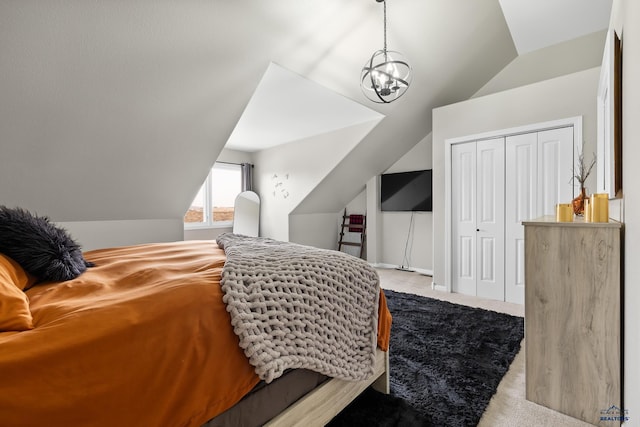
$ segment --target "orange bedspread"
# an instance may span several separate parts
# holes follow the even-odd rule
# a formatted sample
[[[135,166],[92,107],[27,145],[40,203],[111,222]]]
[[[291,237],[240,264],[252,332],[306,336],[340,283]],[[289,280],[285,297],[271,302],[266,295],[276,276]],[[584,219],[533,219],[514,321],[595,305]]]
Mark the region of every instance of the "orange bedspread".
[[[85,257],[97,265],[75,280],[60,283],[39,285],[27,291],[36,328],[28,331],[0,333],[0,426],[198,426],[233,405],[257,383],[258,379],[239,346],[223,303],[219,280],[225,256],[213,241],[192,241],[116,248],[86,252]],[[386,350],[391,319],[383,296],[380,311],[379,345]]]

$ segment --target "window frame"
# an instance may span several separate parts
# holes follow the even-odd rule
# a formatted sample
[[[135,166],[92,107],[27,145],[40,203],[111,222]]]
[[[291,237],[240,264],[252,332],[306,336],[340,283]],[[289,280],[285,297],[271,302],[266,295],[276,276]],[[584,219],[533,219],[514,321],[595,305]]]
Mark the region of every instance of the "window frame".
[[[239,164],[227,162],[215,162],[211,168],[201,188],[204,187],[203,214],[203,222],[185,222],[183,217],[184,230],[232,228],[233,224],[233,220],[221,221],[214,221],[212,217],[213,205],[212,207],[213,178],[213,171],[216,166],[218,167],[230,169],[239,169],[241,173],[241,165]],[[240,187],[238,194],[243,191]]]

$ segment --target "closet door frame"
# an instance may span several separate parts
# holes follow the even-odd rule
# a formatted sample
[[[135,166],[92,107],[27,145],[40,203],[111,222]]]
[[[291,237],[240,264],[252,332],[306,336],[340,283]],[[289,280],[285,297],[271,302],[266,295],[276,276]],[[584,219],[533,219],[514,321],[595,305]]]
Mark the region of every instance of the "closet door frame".
[[[445,139],[445,204],[444,208],[445,220],[445,285],[436,286],[436,289],[452,292],[453,265],[452,252],[452,146],[456,144],[465,143],[481,140],[507,137],[520,134],[537,132],[572,126],[574,139],[573,144],[574,160],[578,151],[582,145],[583,135],[583,120],[582,116],[577,116],[568,118],[516,127]]]

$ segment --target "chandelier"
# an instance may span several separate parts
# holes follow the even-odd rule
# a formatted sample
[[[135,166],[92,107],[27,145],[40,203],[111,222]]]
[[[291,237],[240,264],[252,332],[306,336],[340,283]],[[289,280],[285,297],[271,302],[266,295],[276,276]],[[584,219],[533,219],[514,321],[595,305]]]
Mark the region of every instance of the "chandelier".
[[[386,0],[375,0],[378,2],[382,2],[384,7],[384,49],[375,51],[363,68],[360,81],[362,90],[366,97],[370,100],[377,103],[389,103],[395,100],[404,94],[410,85],[411,79],[411,68],[407,61],[401,53],[387,49],[387,25]]]

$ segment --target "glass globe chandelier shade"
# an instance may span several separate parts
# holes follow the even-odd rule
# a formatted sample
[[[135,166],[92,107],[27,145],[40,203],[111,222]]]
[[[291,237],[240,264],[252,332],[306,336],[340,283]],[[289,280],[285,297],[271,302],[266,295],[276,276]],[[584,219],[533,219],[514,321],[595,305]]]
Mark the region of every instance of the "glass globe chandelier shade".
[[[384,48],[375,52],[367,62],[363,68],[361,73],[360,84],[363,92],[368,99],[377,103],[389,103],[397,99],[405,93],[411,82],[412,70],[408,62],[401,53],[387,49],[387,25],[386,0],[375,0],[378,2],[382,2],[384,7]]]
[[[363,67],[361,75],[361,87],[363,92],[368,99],[377,103],[389,103],[395,100],[404,94],[410,85],[412,76],[412,70],[407,61],[401,53],[395,51],[377,50],[371,57]]]

